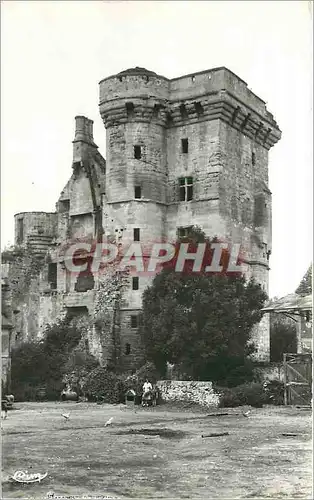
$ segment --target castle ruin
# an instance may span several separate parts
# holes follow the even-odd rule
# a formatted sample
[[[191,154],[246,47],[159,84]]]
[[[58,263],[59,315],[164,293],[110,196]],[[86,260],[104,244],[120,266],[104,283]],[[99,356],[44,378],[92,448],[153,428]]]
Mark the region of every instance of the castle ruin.
[[[99,152],[93,136],[93,121],[80,115],[75,118],[72,175],[61,193],[54,213],[32,212],[15,214],[15,244],[22,247],[27,244],[43,263],[39,274],[30,278],[28,292],[15,304],[14,325],[16,338],[24,340],[41,336],[46,325],[67,314],[93,317],[99,289],[97,276],[74,276],[68,273],[58,250],[65,242],[89,238],[101,241],[110,237],[118,241],[174,241],[178,237],[186,235],[191,227],[197,225],[210,237],[217,236],[242,245],[245,249],[248,267],[247,277],[254,277],[268,293],[269,256],[271,252],[271,193],[268,187],[268,151],[282,137],[278,126],[263,101],[250,90],[246,83],[228,69],[222,67],[172,79],[168,79],[144,68],[133,68],[102,80],[99,85],[99,109],[106,131],[106,161]],[[152,277],[130,277],[117,300],[110,299],[110,285],[107,294],[111,316],[109,336],[104,340],[101,326],[93,325],[88,335],[91,350],[105,366],[112,354],[111,344],[115,344],[115,361],[127,371],[135,367],[141,359],[141,347],[138,332],[138,316],[141,310],[141,296]],[[260,360],[269,360],[269,320],[265,316],[253,333]]]

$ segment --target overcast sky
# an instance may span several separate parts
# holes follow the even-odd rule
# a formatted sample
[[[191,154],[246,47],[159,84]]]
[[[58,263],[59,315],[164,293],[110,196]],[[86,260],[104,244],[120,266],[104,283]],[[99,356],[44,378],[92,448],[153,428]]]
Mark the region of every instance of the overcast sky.
[[[74,117],[79,114],[94,119],[94,137],[101,153],[105,156],[105,130],[98,111],[98,81],[129,67],[141,66],[170,78],[219,66],[226,66],[246,81],[251,89],[264,100],[282,130],[282,139],[270,152],[270,188],[273,194],[273,251],[270,262],[270,296],[280,296],[294,291],[312,260],[312,35],[312,5],[306,1],[249,1],[157,2],[25,1],[2,1],[1,58],[2,74],[1,117],[2,145],[1,152],[2,180],[1,247],[13,241],[13,214],[25,211],[54,211],[58,196],[71,174],[72,146],[74,135]]]

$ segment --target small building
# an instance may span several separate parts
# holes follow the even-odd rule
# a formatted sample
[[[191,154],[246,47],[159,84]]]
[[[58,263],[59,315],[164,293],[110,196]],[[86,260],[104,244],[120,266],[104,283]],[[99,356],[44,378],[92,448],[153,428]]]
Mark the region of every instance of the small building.
[[[292,293],[273,302],[271,302],[263,309],[263,313],[283,314],[296,322],[296,331],[297,353],[301,354],[312,353],[312,293],[301,297],[298,293]]]

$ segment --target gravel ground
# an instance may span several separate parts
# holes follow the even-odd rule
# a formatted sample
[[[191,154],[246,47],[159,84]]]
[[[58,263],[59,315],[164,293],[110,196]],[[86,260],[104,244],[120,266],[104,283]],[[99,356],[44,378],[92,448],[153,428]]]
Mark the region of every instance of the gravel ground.
[[[156,408],[142,409],[127,408],[123,405],[100,405],[84,403],[61,403],[15,403],[16,409],[8,412],[8,418],[1,421],[2,431],[2,498],[16,498],[37,499],[46,498],[49,493],[61,497],[83,497],[143,499],[190,499],[281,498],[312,498],[311,443],[311,411],[287,407],[267,407],[260,409],[252,409],[248,417],[243,415],[249,408],[210,410],[162,405]],[[48,476],[39,484],[23,485],[9,482],[9,477],[17,470],[28,470],[32,472],[48,472]],[[201,437],[211,433],[229,433],[223,436]],[[69,421],[62,417],[61,413],[70,413]],[[224,416],[209,416],[213,413],[229,413]],[[105,423],[112,417],[112,424],[106,427]],[[297,435],[293,436],[282,436],[283,432]]]

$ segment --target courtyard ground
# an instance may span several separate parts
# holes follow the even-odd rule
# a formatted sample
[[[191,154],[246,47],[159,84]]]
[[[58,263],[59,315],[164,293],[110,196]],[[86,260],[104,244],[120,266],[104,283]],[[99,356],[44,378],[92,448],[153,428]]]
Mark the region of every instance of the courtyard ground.
[[[213,410],[180,409],[165,405],[150,409],[127,408],[123,405],[102,405],[83,403],[61,403],[15,403],[16,409],[8,412],[8,418],[2,421],[2,498],[47,498],[48,493],[63,497],[78,496],[143,499],[181,499],[290,498],[311,498],[311,411],[287,407],[267,407],[260,409],[252,409],[248,417],[243,415],[247,408]],[[8,479],[17,470],[28,470],[32,472],[48,472],[48,476],[39,484],[23,485],[10,483]],[[230,433],[219,437],[201,437],[207,433]],[[208,416],[212,413],[229,413],[225,416]],[[67,422],[61,413],[70,413],[70,418]],[[105,423],[113,416],[112,424],[105,428]],[[283,432],[297,435],[293,436],[282,436]]]

